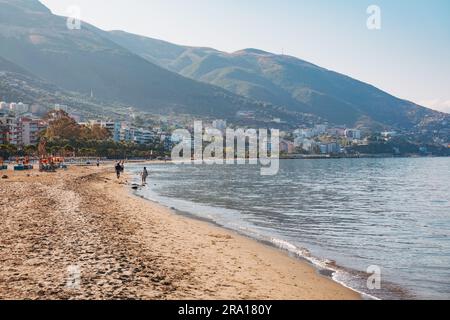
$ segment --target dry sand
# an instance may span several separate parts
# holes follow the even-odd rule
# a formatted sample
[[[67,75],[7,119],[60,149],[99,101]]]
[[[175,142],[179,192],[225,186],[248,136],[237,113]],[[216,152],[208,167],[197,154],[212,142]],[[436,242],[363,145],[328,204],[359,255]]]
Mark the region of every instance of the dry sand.
[[[0,179],[0,299],[359,299],[358,294],[322,276],[310,265],[273,248],[207,223],[180,216],[164,207],[132,195],[125,179],[117,181],[111,169],[91,167],[72,167],[68,170],[55,173],[14,173],[8,170],[9,179]],[[77,274],[74,270],[80,272],[79,284]]]

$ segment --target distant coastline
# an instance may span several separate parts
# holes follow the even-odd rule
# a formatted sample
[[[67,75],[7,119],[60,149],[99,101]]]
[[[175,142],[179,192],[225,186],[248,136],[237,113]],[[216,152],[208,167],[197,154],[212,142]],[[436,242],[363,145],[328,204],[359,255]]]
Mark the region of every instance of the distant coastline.
[[[443,158],[450,157],[449,155],[429,155],[425,156],[416,154],[406,155],[379,154],[362,154],[358,155],[282,155],[279,159],[286,160],[304,160],[327,159],[357,159],[362,158],[360,159],[369,158]]]

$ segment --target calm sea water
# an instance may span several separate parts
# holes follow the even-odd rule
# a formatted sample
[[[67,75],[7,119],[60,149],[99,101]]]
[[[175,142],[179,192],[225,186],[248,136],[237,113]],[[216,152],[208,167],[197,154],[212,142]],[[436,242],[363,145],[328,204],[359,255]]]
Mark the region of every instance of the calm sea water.
[[[399,298],[450,299],[450,158],[394,158],[386,159],[287,160],[281,162],[279,174],[273,177],[261,176],[258,166],[238,165],[228,166],[150,165],[150,184],[137,192],[142,196],[154,200],[183,212],[211,220],[220,225],[272,244],[307,259],[322,270],[331,272],[335,280],[373,297],[394,299]],[[381,267],[382,290],[368,290],[366,269],[373,265]],[[132,167],[136,172],[140,167]]]

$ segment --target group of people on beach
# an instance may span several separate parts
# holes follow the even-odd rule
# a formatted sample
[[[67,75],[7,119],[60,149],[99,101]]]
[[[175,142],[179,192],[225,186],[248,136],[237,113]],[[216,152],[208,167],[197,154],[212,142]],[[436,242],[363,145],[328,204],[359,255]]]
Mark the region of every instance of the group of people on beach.
[[[116,163],[115,168],[116,173],[117,177],[117,179],[120,179],[121,173],[125,172],[124,171],[124,161],[120,161]]]
[[[120,161],[116,163],[115,168],[117,179],[120,179],[121,174],[123,173],[125,168],[124,165],[124,161]],[[147,179],[149,175],[149,173],[146,167],[144,167],[142,172],[141,173],[142,185],[145,186],[147,182]]]

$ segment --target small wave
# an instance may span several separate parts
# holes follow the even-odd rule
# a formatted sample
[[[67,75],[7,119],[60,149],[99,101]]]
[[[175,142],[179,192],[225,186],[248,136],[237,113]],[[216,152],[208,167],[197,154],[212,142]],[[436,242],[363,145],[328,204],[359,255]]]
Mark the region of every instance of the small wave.
[[[286,240],[282,239],[282,236],[276,235],[270,230],[259,227],[248,221],[245,216],[240,211],[204,204],[200,204],[193,201],[167,196],[163,196],[157,192],[153,186],[149,186],[134,192],[138,195],[146,199],[157,202],[180,213],[191,217],[209,221],[223,227],[234,231],[259,241],[267,243],[277,248],[285,251],[312,264],[320,273],[329,277],[337,283],[356,292],[366,299],[371,300],[380,300],[380,297],[392,298],[396,298],[400,295],[390,293],[385,291],[376,294],[376,296],[368,292],[366,286],[367,274],[363,272],[348,269],[338,265],[332,260],[320,258],[315,256],[307,249],[296,245]],[[394,289],[400,292],[400,289]]]
[[[341,269],[334,261],[326,259],[321,259],[312,255],[310,251],[304,248],[300,248],[293,244],[285,240],[275,238],[271,238],[270,242],[275,246],[280,249],[287,251],[297,256],[298,257],[306,260],[312,264],[320,270],[324,271],[328,271],[331,276],[332,280],[347,288],[352,290],[363,296],[364,298],[372,300],[382,300],[379,298],[362,291],[355,288],[349,285],[349,281],[344,281],[355,277],[347,272]]]

